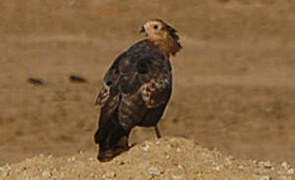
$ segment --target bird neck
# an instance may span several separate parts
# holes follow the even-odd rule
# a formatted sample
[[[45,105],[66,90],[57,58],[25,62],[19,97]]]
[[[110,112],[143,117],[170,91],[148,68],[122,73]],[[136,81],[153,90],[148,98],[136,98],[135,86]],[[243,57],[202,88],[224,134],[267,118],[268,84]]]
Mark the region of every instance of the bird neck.
[[[164,53],[167,58],[171,57],[170,56],[170,55],[174,55],[173,56],[182,48],[179,42],[175,39],[170,36],[165,37],[167,38],[155,39],[151,39],[149,40],[153,42],[154,46],[155,44],[159,49],[160,51]]]

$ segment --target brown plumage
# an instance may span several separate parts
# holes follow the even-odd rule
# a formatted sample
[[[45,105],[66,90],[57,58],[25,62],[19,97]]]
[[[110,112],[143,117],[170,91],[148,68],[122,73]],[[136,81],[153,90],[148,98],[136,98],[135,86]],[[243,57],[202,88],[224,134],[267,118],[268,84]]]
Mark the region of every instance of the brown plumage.
[[[129,148],[128,143],[129,134],[133,127],[138,126],[150,127],[154,126],[156,131],[157,137],[161,137],[157,124],[161,117],[170,98],[172,89],[172,76],[171,67],[169,59],[170,55],[175,55],[181,48],[176,30],[162,21],[157,19],[146,22],[142,28],[141,32],[145,33],[146,39],[139,41],[124,52],[116,59],[108,71],[105,75],[103,85],[96,99],[96,104],[101,106],[101,111],[99,119],[99,128],[95,135],[95,141],[99,146],[98,160],[103,161],[107,161]]]

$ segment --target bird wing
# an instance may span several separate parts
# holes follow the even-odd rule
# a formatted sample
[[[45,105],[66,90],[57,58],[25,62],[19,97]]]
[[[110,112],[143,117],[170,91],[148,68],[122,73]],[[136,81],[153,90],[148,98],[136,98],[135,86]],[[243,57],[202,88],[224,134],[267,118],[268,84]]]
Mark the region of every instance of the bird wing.
[[[118,91],[117,86],[120,75],[118,67],[119,66],[119,62],[125,57],[125,54],[123,53],[116,59],[105,75],[104,78],[101,89],[100,89],[98,94],[96,98],[95,105],[97,105],[104,106],[110,99],[111,98],[118,95]]]
[[[144,116],[148,109],[155,108],[167,103],[170,97],[172,81],[171,74],[171,67],[169,61],[162,53],[157,50],[153,50],[149,43],[142,43],[135,44],[135,45],[116,59],[116,60],[107,73],[104,79],[104,85],[96,99],[96,103],[105,107],[110,106],[110,109],[116,109],[113,107],[118,107],[118,119],[121,126],[125,129],[130,129],[144,118]]]
[[[155,108],[167,103],[170,97],[171,93],[172,80],[171,71],[171,66],[169,60],[165,57],[163,53],[159,52],[154,46],[148,43],[140,43],[135,45],[127,51],[126,59],[120,63],[119,68],[120,73],[119,88],[122,98],[119,107],[119,121],[122,126],[128,129],[137,124],[143,119],[148,109]]]

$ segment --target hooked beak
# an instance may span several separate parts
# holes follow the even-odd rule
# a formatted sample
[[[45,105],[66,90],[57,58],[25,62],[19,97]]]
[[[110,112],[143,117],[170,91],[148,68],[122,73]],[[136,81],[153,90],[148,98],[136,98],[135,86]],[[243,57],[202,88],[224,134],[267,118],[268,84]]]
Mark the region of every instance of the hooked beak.
[[[145,28],[146,27],[142,26],[140,32],[141,33],[145,33],[146,31],[145,32]]]

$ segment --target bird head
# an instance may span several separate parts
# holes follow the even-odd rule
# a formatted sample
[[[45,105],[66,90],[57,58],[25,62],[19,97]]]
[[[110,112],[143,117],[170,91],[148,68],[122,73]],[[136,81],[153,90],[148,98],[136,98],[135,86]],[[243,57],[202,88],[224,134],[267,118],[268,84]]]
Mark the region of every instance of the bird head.
[[[179,36],[175,33],[178,32],[172,27],[167,24],[163,21],[159,19],[155,19],[147,22],[143,25],[140,32],[145,34],[148,38],[155,40],[164,39],[168,38],[168,36],[170,36],[176,40],[179,40]]]
[[[177,31],[172,27],[160,19],[155,19],[147,22],[143,25],[140,32],[145,34],[146,37],[152,41],[173,41],[175,45],[174,49],[172,53],[173,55],[182,48],[182,47],[179,41],[179,36],[177,35]]]

